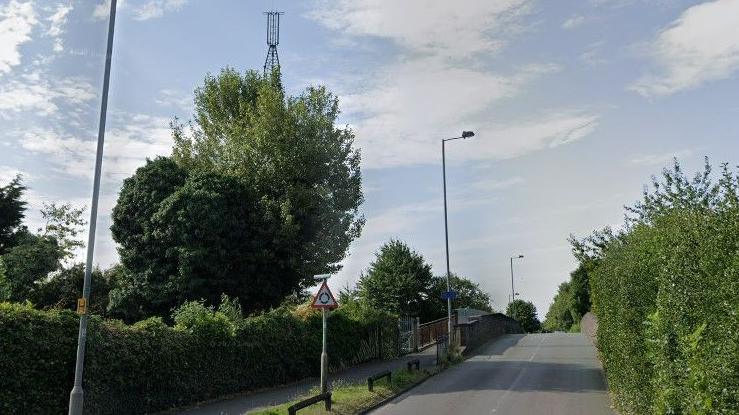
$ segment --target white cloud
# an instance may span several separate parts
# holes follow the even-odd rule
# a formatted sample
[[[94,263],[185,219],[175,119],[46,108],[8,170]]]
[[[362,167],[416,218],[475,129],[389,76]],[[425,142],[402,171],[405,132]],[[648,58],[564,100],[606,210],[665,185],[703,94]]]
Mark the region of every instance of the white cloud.
[[[0,110],[2,114],[0,118],[8,118],[10,112],[33,111],[40,115],[48,116],[58,112],[60,103],[75,105],[79,105],[94,99],[97,95],[93,86],[85,79],[73,77],[59,80],[59,79],[50,78],[45,74],[38,72],[31,72],[23,75],[19,78],[0,85]]]
[[[172,141],[167,118],[136,114],[125,114],[114,117],[110,123],[111,127],[106,134],[105,141],[103,170],[107,179],[114,182],[121,181],[132,174],[136,168],[142,165],[146,158],[152,158],[158,155],[169,155],[171,151]],[[23,148],[38,154],[44,154],[57,171],[72,177],[90,177],[94,166],[96,143],[96,136],[91,136],[85,139],[63,134],[47,129],[33,129],[25,132],[20,142]]]
[[[583,62],[591,66],[595,66],[604,64],[608,62],[603,56],[603,46],[605,45],[605,41],[600,41],[589,44],[585,51],[579,55],[579,59]]]
[[[580,111],[562,112],[559,111],[522,119],[509,121],[505,123],[493,123],[481,124],[477,129],[475,142],[458,148],[448,156],[453,160],[472,160],[505,159],[518,157],[534,151],[557,147],[577,141],[593,133],[597,127],[599,116],[588,112]]]
[[[517,176],[505,179],[488,179],[474,182],[470,184],[470,187],[476,191],[492,191],[501,190],[513,187],[521,184],[526,181],[521,177]]]
[[[64,5],[60,3],[57,7],[55,12],[47,19],[50,23],[49,29],[46,31],[47,35],[53,38],[53,50],[56,52],[60,52],[64,50],[63,43],[61,36],[64,32],[64,26],[66,23],[68,14],[73,8],[71,4]]]
[[[674,158],[683,159],[691,157],[694,153],[692,150],[686,149],[681,150],[656,154],[639,154],[632,157],[630,161],[632,164],[652,166],[667,166],[671,164]]]
[[[155,101],[159,105],[166,107],[178,109],[188,113],[192,112],[193,106],[193,97],[180,91],[169,89],[162,89]]]
[[[581,15],[573,15],[565,21],[563,23],[561,27],[564,29],[572,29],[581,25],[586,21],[585,17]]]
[[[166,12],[178,10],[187,3],[187,0],[150,0],[136,8],[134,12],[136,20],[146,20],[163,16]]]
[[[370,84],[375,88],[354,94],[344,95],[342,99],[342,107],[349,118],[357,121],[353,124],[358,136],[357,144],[363,149],[363,160],[368,167],[383,167],[433,162],[438,158],[435,146],[431,156],[424,147],[440,138],[444,133],[461,129],[461,125],[473,124],[470,120],[480,118],[480,113],[496,101],[517,95],[525,85],[547,73],[559,70],[556,65],[531,65],[521,68],[515,75],[503,76],[467,68],[457,68],[435,58],[423,58],[393,66],[390,71],[381,75]]]
[[[501,130],[511,142],[478,153],[456,152],[470,159],[512,157],[543,148],[559,146],[589,134],[595,126],[597,117],[586,114],[552,114],[541,119],[527,120],[521,125],[496,125],[489,122],[490,107],[499,101],[513,97],[544,75],[561,70],[557,64],[523,64],[506,75],[493,72],[488,69],[491,56],[524,29],[523,19],[532,12],[531,2],[526,0],[470,1],[463,7],[451,2],[369,0],[355,1],[323,1],[311,16],[327,27],[353,37],[368,36],[388,39],[400,47],[396,60],[376,72],[373,78],[356,79],[350,75],[337,83],[350,85],[340,95],[345,119],[357,132],[357,145],[362,148],[364,167],[379,168],[438,162],[439,156],[439,139],[477,126],[481,132]]]
[[[18,175],[22,175],[26,179],[28,179],[29,175],[22,171],[16,168],[4,165],[0,165],[0,186],[4,186]]]
[[[668,95],[683,90],[697,87],[707,82],[729,78],[739,67],[739,0],[716,0],[688,8],[680,17],[659,33],[649,46],[649,53],[658,67],[657,71],[645,74],[630,88],[644,96]]]
[[[12,0],[4,6],[0,6],[0,75],[10,72],[13,66],[20,64],[21,56],[19,49],[20,46],[31,39],[30,35],[34,26],[38,23],[32,2],[21,3],[15,0]]]
[[[424,0],[395,1],[391,0],[335,0],[318,2],[318,7],[310,16],[329,28],[351,35],[366,35],[390,39],[399,45],[414,51],[446,57],[461,57],[498,50],[512,33],[522,30],[522,26],[518,25],[519,18],[530,12],[530,0],[478,0],[468,1],[463,5],[450,1],[429,2]]]
[[[130,8],[136,20],[142,21],[161,17],[166,13],[172,11],[176,11],[182,8],[189,0],[146,0],[143,4],[135,5]],[[93,11],[93,19],[100,20],[108,19],[110,11],[110,0],[106,0],[96,5]],[[130,4],[128,1],[118,0],[117,5],[117,12],[124,9],[128,10]]]

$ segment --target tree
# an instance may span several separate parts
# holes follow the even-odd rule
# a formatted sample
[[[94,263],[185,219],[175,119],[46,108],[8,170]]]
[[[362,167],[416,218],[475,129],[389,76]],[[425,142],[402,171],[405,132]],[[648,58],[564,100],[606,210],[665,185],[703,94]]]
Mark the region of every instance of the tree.
[[[543,327],[549,331],[569,331],[574,322],[573,314],[571,286],[570,282],[564,282],[559,285],[558,291],[553,300],[546,315]]]
[[[523,330],[528,333],[540,331],[541,327],[541,324],[537,317],[536,307],[530,302],[518,299],[516,299],[507,306],[506,315],[516,320],[520,323]]]
[[[38,283],[46,278],[50,273],[58,268],[61,255],[58,244],[54,238],[34,235],[26,230],[22,230],[15,235],[15,245],[1,257],[6,269],[5,273],[7,287],[10,291],[10,299],[14,301],[22,301],[29,298],[30,294],[37,288]]]
[[[186,126],[176,121],[172,125],[175,142],[173,157],[179,165],[189,170],[206,170],[239,177],[252,189],[260,204],[279,226],[273,238],[279,249],[278,260],[291,263],[296,275],[301,275],[299,289],[313,284],[312,276],[320,273],[337,271],[351,241],[359,236],[364,220],[358,209],[363,201],[361,189],[360,154],[353,146],[354,135],[351,129],[335,127],[339,112],[338,99],[322,87],[309,87],[299,96],[286,96],[278,71],[266,76],[252,70],[243,75],[227,67],[216,76],[208,75],[201,86],[195,90],[195,119]]]
[[[492,311],[490,295],[482,290],[478,284],[466,278],[453,274],[450,277],[451,286],[453,291],[457,292],[457,296],[453,302],[454,308],[468,308],[490,312]],[[428,298],[425,304],[424,312],[421,316],[421,320],[425,322],[440,318],[447,316],[447,303],[441,297],[443,292],[447,291],[446,276],[436,276],[433,279]]]
[[[13,236],[20,226],[24,217],[27,203],[21,199],[23,194],[27,188],[22,184],[22,177],[18,174],[10,183],[0,188],[0,255],[4,254],[13,244]]]
[[[37,307],[75,310],[77,301],[83,291],[84,273],[84,264],[80,263],[67,268],[62,269],[47,281],[43,281],[29,296],[29,300]],[[89,312],[101,315],[106,313],[110,285],[107,277],[100,269],[94,268],[91,274],[92,282],[92,290],[88,308]]]
[[[581,263],[576,270],[570,274],[570,281],[564,282],[560,285],[546,316],[544,326],[547,330],[556,331],[569,331],[573,324],[579,323],[582,318],[591,308],[589,277],[586,264]]]
[[[262,207],[252,189],[239,178],[208,171],[196,171],[188,175],[179,187],[180,174],[174,174],[180,168],[169,159],[160,158],[141,168],[122,188],[119,202],[114,211],[113,237],[121,244],[121,260],[127,271],[118,273],[116,287],[111,294],[111,310],[117,315],[130,321],[151,315],[168,316],[172,308],[186,301],[203,301],[210,305],[218,304],[223,293],[240,300],[247,313],[279,305],[283,298],[293,293],[302,279],[292,258],[281,250],[285,247],[273,242],[280,237],[277,222]],[[171,178],[169,185],[160,188],[156,198],[145,199],[153,194],[150,190],[163,182],[156,179],[161,174]]]
[[[158,212],[163,201],[184,185],[189,174],[170,158],[158,157],[152,161],[148,160],[145,165],[137,169],[134,175],[124,180],[117,202],[112,211],[112,224],[111,228],[113,239],[120,245],[118,250],[123,268],[117,271],[115,288],[111,292],[110,306],[113,312],[120,317],[130,319],[147,316],[153,310],[152,302],[161,295],[161,290],[168,286],[168,277],[177,275],[177,263],[168,260],[166,248],[156,236],[153,221],[154,214]],[[161,310],[159,316],[169,316],[169,309]]]
[[[358,284],[360,295],[370,306],[396,314],[419,315],[423,309],[425,301],[429,298],[429,293],[433,279],[431,271],[431,266],[427,264],[422,256],[409,248],[406,243],[396,240],[391,240],[383,245],[375,255],[375,259],[371,264],[367,273],[362,275]]]
[[[11,294],[10,287],[9,283],[6,276],[6,268],[2,259],[0,256],[0,302],[5,301],[9,299]]]
[[[86,223],[83,217],[84,208],[74,209],[70,203],[61,204],[51,203],[50,204],[44,203],[41,212],[45,225],[43,229],[39,229],[38,233],[46,237],[53,237],[57,242],[60,252],[61,259],[66,260],[73,256],[74,250],[85,245],[78,237]]]

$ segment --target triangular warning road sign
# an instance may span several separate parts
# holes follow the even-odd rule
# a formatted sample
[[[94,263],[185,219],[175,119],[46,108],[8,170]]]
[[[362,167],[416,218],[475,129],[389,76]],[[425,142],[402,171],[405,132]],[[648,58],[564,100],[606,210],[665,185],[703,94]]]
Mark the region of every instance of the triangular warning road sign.
[[[330,290],[325,280],[324,280],[321,286],[318,291],[315,295],[311,304],[311,307],[316,308],[325,308],[330,309],[337,308],[338,304],[336,300]]]

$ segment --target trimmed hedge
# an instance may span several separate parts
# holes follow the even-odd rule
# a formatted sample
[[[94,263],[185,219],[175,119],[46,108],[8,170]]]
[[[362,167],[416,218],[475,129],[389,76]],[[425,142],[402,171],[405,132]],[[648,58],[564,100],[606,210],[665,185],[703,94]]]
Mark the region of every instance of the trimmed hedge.
[[[311,314],[304,320],[283,309],[257,316],[229,322],[231,329],[227,331],[213,329],[224,314],[205,309],[215,318],[201,320],[194,326],[172,328],[155,317],[129,326],[118,321],[104,320],[93,316],[90,321],[84,382],[86,414],[133,414],[157,411],[233,393],[278,385],[319,374],[321,331],[320,315]],[[68,311],[38,311],[27,305],[0,303],[0,401],[0,414],[56,414],[65,412],[73,382],[78,320],[76,315]],[[379,357],[389,358],[397,355],[397,322],[391,315],[377,313],[369,315],[357,310],[339,309],[329,319],[329,354],[333,369]],[[374,337],[379,331],[381,343]],[[359,320],[356,314],[365,314]]]
[[[692,186],[677,180],[667,181],[666,192],[672,203],[661,203],[648,219],[636,221],[623,233],[605,245],[591,275],[593,307],[598,319],[597,339],[608,381],[617,407],[625,414],[739,414],[739,196],[739,180],[725,170],[720,186],[700,188],[702,181],[694,181]]]

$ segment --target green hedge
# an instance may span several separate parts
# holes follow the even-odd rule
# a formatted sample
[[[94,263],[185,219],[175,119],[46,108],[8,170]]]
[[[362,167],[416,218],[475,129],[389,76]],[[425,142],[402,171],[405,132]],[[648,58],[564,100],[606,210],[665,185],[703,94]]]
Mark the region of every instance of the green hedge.
[[[152,412],[232,393],[272,386],[319,374],[321,315],[311,315],[303,320],[284,309],[236,321],[228,320],[229,330],[218,330],[221,313],[208,310],[211,316],[185,326],[169,327],[156,317],[128,327],[120,322],[91,317],[85,371],[85,412],[92,414],[130,414]],[[76,315],[67,311],[38,311],[27,305],[0,303],[0,396],[0,414],[64,414],[73,382],[78,320]],[[329,319],[329,354],[333,369],[379,357],[389,358],[397,355],[397,321],[391,316],[379,313],[367,314],[357,310],[339,309]],[[381,331],[381,345],[376,340],[377,330]]]
[[[706,198],[697,203],[690,200],[694,195],[704,196],[693,187],[684,187],[673,199],[684,196],[687,201],[661,205],[658,214],[634,223],[620,236],[611,240],[603,250],[591,275],[593,307],[598,319],[598,343],[607,377],[617,407],[625,414],[739,414],[739,204],[737,180],[725,173],[720,187],[706,187]]]

